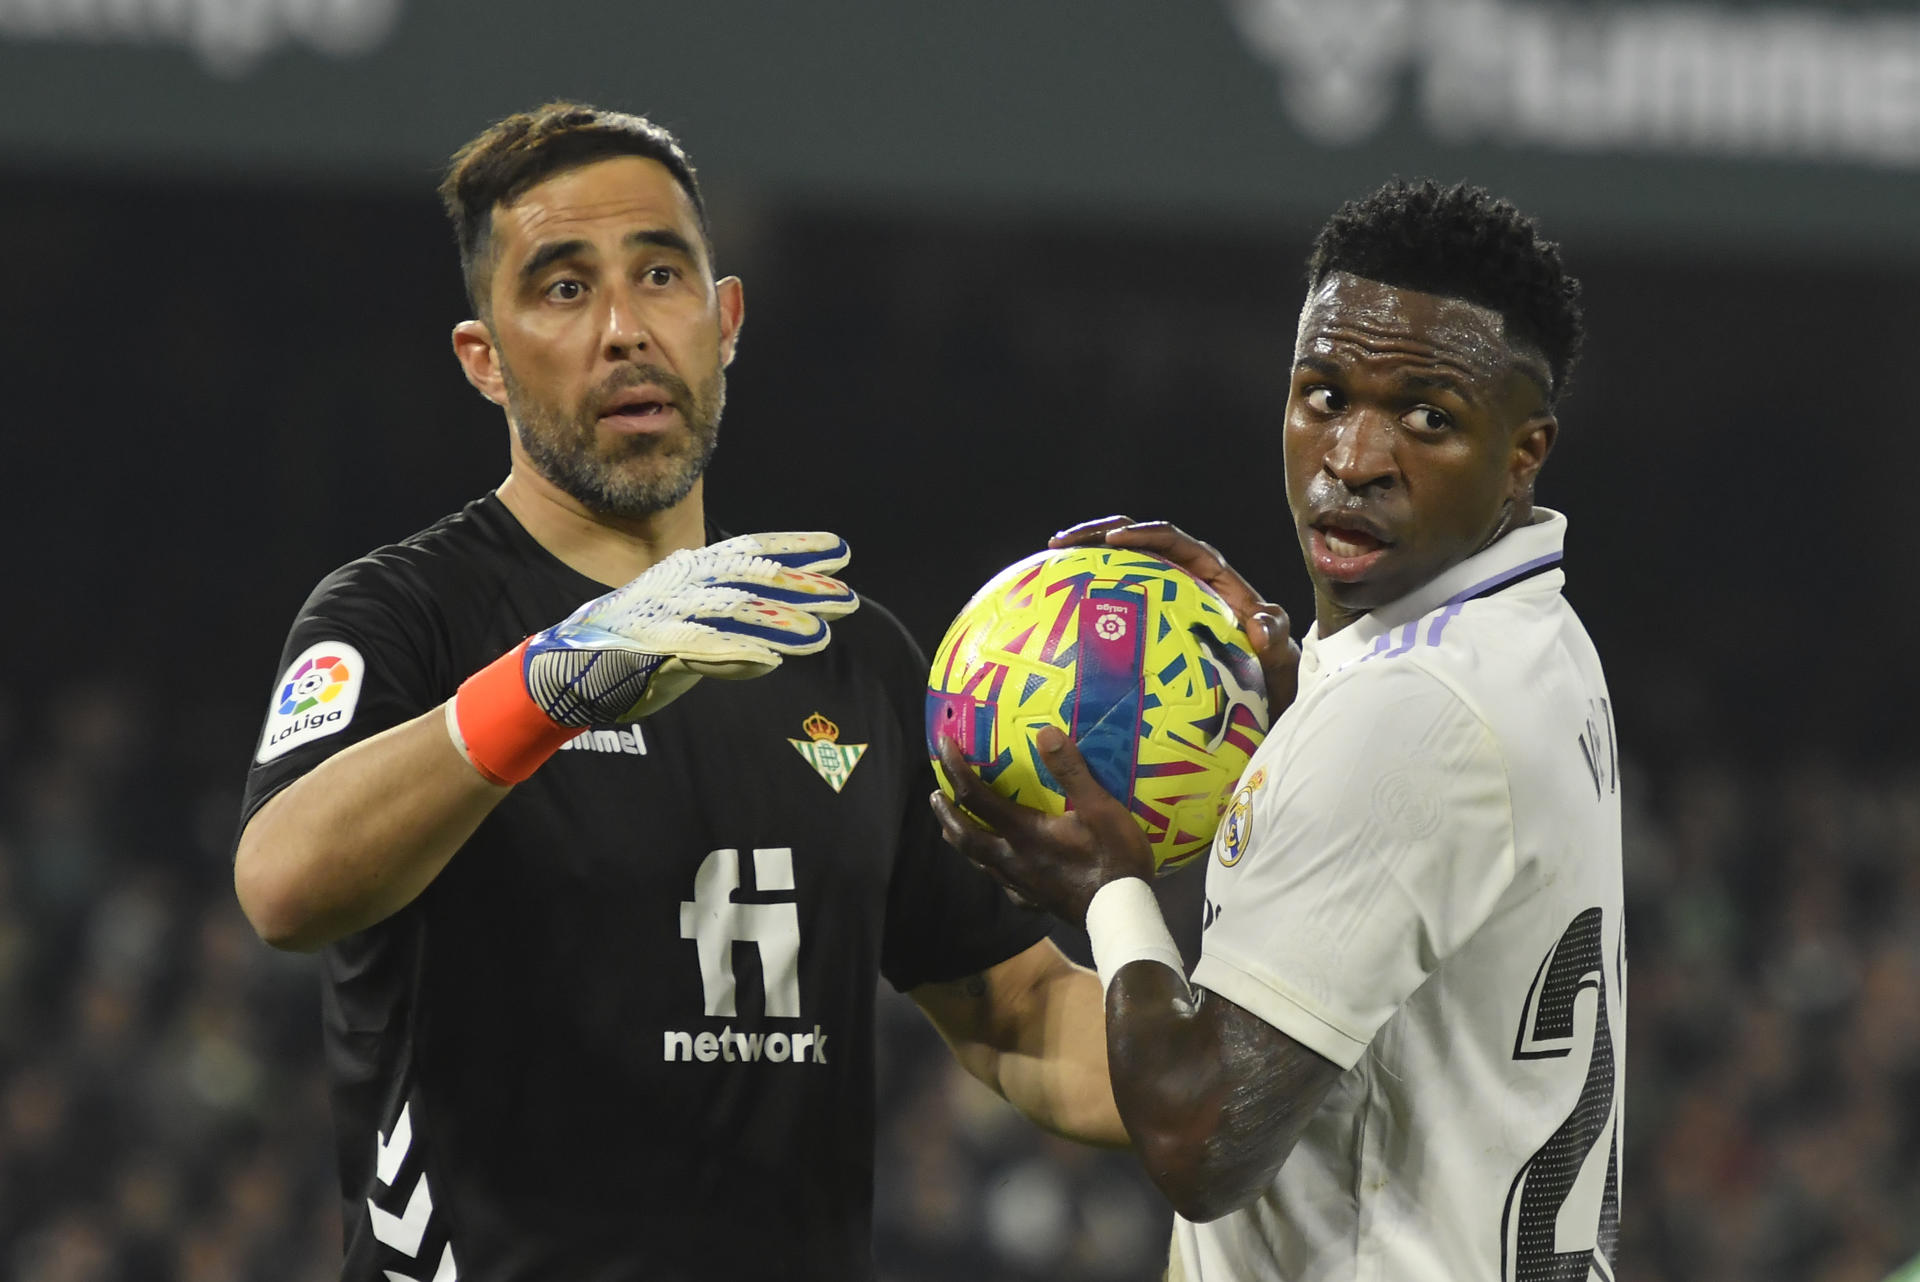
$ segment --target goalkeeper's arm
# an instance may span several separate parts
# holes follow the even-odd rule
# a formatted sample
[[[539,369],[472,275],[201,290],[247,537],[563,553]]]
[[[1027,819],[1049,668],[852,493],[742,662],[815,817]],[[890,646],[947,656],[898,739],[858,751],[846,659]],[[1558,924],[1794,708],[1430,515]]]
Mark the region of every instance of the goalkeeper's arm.
[[[237,843],[234,884],[242,907],[261,938],[278,948],[308,951],[381,921],[421,893],[509,789],[481,776],[449,739],[442,709],[438,708],[339,752],[278,793],[250,819]]]
[[[854,594],[824,573],[846,562],[845,544],[832,535],[756,535],[676,554],[475,673],[447,703],[337,753],[285,788],[251,818],[238,841],[234,876],[239,903],[262,938],[276,947],[307,952],[379,922],[408,904],[429,885],[499,801],[575,734],[590,726],[650,715],[704,676],[747,678],[769,671],[786,655],[815,651],[828,642],[826,619],[854,608]]]

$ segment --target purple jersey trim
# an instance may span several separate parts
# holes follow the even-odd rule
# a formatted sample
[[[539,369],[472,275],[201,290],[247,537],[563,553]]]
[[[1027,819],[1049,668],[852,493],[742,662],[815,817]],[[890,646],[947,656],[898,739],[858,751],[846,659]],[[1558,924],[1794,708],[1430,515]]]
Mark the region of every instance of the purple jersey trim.
[[[1564,553],[1557,551],[1520,564],[1487,579],[1460,592],[1445,603],[1451,607],[1490,593],[1524,577],[1531,577],[1560,562]]]
[[[1545,572],[1561,562],[1563,553],[1556,552],[1525,562],[1469,588],[1451,598],[1429,628],[1426,642],[1430,646],[1438,646],[1447,623],[1460,612],[1461,607],[1468,601],[1489,594],[1512,584]]]
[[[1505,587],[1543,573],[1560,564],[1564,553],[1557,551],[1512,567],[1465,589],[1448,600],[1429,625],[1424,642],[1427,646],[1438,647],[1447,624],[1458,615],[1466,602],[1491,594]],[[1394,630],[1390,630],[1376,639],[1371,650],[1361,661],[1378,657],[1395,657],[1411,650],[1418,641],[1419,620],[1400,628],[1401,638],[1397,645],[1393,642]]]

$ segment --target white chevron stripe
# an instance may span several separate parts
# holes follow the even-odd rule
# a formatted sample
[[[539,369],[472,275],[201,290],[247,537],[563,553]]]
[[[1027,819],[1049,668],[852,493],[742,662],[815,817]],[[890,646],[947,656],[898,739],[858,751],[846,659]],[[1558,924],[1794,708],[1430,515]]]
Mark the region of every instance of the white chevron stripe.
[[[428,1182],[424,1172],[419,1179],[402,1215],[396,1216],[380,1208],[370,1198],[367,1202],[373,1234],[377,1240],[410,1256],[416,1256],[433,1208]]]
[[[382,1184],[391,1186],[411,1146],[410,1101],[403,1109],[390,1135],[377,1135],[377,1174]]]
[[[457,1282],[458,1275],[450,1242],[445,1247],[437,1270],[430,1282]],[[418,1280],[403,1274],[388,1270],[382,1270],[388,1282],[418,1282]]]

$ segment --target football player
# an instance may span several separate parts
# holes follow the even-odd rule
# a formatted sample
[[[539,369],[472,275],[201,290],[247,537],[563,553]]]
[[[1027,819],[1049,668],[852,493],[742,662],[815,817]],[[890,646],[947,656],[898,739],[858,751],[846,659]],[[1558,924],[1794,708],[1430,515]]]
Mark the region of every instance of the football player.
[[[938,839],[922,727],[926,661],[893,618],[833,577],[849,551],[830,533],[727,536],[708,520],[702,494],[744,309],[741,281],[715,275],[702,197],[686,153],[664,129],[633,116],[563,102],[499,121],[457,152],[443,185],[474,313],[453,330],[453,351],[472,386],[506,413],[510,467],[500,487],[419,533],[350,563],[320,582],[293,623],[247,787],[234,871],[239,900],[261,936],[277,947],[319,951],[350,1282],[511,1282],[871,1276],[875,983],[880,976],[918,1001],[967,1068],[1047,1129],[1093,1142],[1125,1143],[1106,1078],[1098,981],[1045,940],[1045,918],[1022,910]]]
[[[1065,736],[1042,731],[1040,752],[1074,806],[1057,818],[1016,807],[987,791],[951,741],[940,749],[966,810],[934,800],[949,839],[1031,900],[1088,929],[1105,990],[1109,1059],[1118,1106],[1149,1173],[1177,1209],[1170,1278],[1187,1282],[1309,1279],[1609,1279],[1617,1236],[1624,1012],[1620,803],[1611,701],[1596,650],[1562,593],[1565,516],[1534,504],[1534,485],[1559,429],[1556,408],[1580,341],[1579,287],[1529,219],[1478,188],[1392,183],[1335,214],[1314,243],[1279,447],[1289,508],[1316,599],[1293,696],[1267,738],[1248,764],[1208,865],[1201,961],[1187,976],[1145,881],[1153,869],[1144,837],[1123,805],[1099,789]],[[1169,538],[1116,518],[1069,531],[1059,542]]]

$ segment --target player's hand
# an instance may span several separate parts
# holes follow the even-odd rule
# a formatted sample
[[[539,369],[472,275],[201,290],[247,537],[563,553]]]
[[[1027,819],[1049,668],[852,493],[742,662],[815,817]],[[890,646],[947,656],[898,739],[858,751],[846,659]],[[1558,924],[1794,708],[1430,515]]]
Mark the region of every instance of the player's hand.
[[[937,791],[930,800],[946,840],[1023,900],[1083,927],[1089,902],[1100,886],[1120,877],[1153,878],[1154,864],[1146,836],[1124,804],[1097,784],[1076,746],[1059,730],[1049,727],[1035,737],[1040,757],[1060,785],[1072,807],[1066,814],[1052,815],[1011,802],[992,791],[980,778],[955,740],[943,735],[937,749],[959,804]]]
[[[846,542],[830,532],[751,534],[701,548],[679,550],[619,588],[585,604],[562,622],[532,636],[467,679],[443,708],[451,743],[487,782],[502,787],[524,782],[563,745],[588,727],[636,719],[658,711],[706,675],[734,680],[771,672],[788,655],[820,651],[830,639],[826,619],[849,613],[859,604],[851,589],[830,575],[851,557]]]
[[[1212,588],[1229,605],[1247,636],[1265,676],[1270,716],[1276,718],[1293,702],[1297,689],[1300,648],[1290,637],[1290,621],[1283,607],[1266,600],[1211,546],[1166,521],[1137,522],[1121,514],[1078,523],[1056,533],[1049,541],[1049,548],[1101,545],[1139,549],[1167,559]]]
[[[845,565],[851,556],[844,540],[827,532],[744,535],[705,547],[677,551],[620,588],[587,603],[561,623],[528,639],[523,672],[530,696],[556,725],[580,727],[632,720],[657,712],[705,676],[734,680],[762,675],[778,666],[785,656],[817,652],[829,642],[827,619],[851,612],[859,604],[853,591],[827,573]]]

